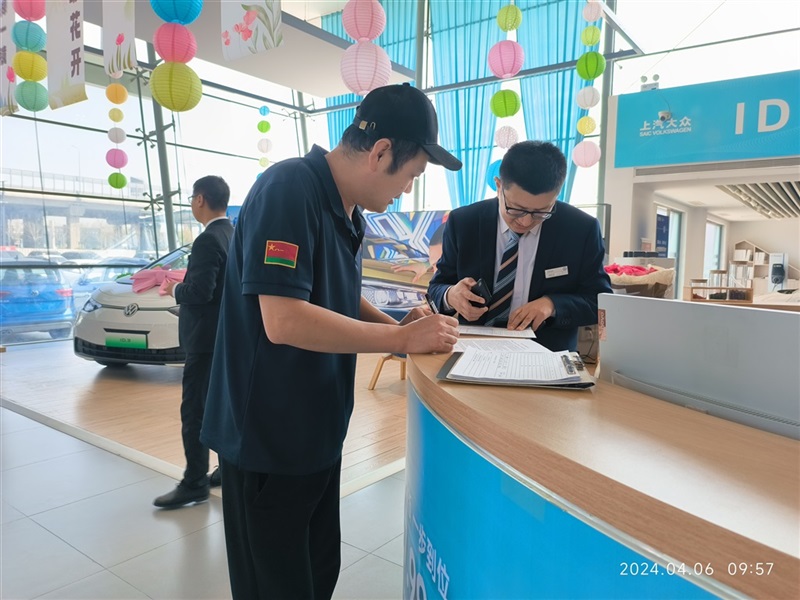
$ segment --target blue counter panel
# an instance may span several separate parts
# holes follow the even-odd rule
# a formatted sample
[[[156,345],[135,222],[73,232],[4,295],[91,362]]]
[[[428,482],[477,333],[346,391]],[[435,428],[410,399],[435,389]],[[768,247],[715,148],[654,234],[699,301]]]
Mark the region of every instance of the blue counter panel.
[[[409,386],[405,543],[404,599],[518,599],[553,598],[580,599],[710,598],[714,596],[692,582],[706,565],[658,565],[551,502],[510,476],[458,439],[423,405],[413,387]]]

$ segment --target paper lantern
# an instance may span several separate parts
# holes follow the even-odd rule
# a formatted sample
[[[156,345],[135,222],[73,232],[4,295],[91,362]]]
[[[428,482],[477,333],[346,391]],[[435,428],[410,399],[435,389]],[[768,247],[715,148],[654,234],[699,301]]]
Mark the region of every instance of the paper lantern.
[[[261,157],[259,160],[259,165],[262,167],[266,168],[270,163],[269,164],[269,159],[266,157]]]
[[[490,108],[493,114],[499,118],[509,117],[514,115],[521,109],[521,101],[518,94],[512,90],[501,90],[494,94],[490,101]]]
[[[158,28],[154,35],[153,41],[156,52],[167,62],[174,62],[187,63],[195,57],[197,49],[197,43],[194,35],[186,26],[175,23],[165,23]]]
[[[271,140],[267,138],[262,138],[264,139],[259,140],[257,146],[258,146],[258,150],[264,154],[268,154],[272,149],[272,144]]]
[[[45,0],[14,0],[13,4],[14,10],[22,19],[29,21],[36,21],[42,19],[45,15],[45,10],[46,4]],[[4,6],[3,12],[5,12],[5,8]]]
[[[577,61],[576,69],[578,74],[582,79],[591,81],[602,75],[605,69],[606,61],[602,54],[592,51],[583,54]]]
[[[587,135],[592,133],[596,128],[596,122],[592,117],[588,116],[584,116],[578,120],[577,124],[577,128],[578,132],[582,135]]]
[[[502,148],[508,148],[518,142],[518,133],[513,127],[507,126],[503,126],[496,131],[495,136],[495,141],[496,145]]]
[[[384,9],[377,0],[351,0],[345,4],[342,13],[342,23],[347,34],[357,42],[371,41],[379,37],[385,28],[386,16]]]
[[[497,22],[501,30],[505,32],[518,29],[522,21],[522,12],[516,5],[507,5],[499,9],[497,16]]]
[[[589,46],[593,46],[599,43],[601,35],[600,29],[596,26],[590,25],[583,30],[581,34],[581,40],[584,45]]]
[[[373,89],[387,85],[391,74],[391,62],[386,52],[378,46],[370,42],[359,42],[348,47],[341,59],[340,66],[341,75],[345,84],[353,93],[364,96]]]
[[[32,52],[24,51],[20,51],[15,54],[12,62],[12,66],[16,74],[23,79],[30,81],[40,81],[47,76],[47,63],[43,56]]]
[[[259,132],[263,133],[267,133],[271,128],[271,124],[267,121],[265,120],[261,120],[257,125]]]
[[[597,105],[600,100],[600,94],[598,90],[592,86],[588,86],[583,88],[578,92],[576,100],[579,107],[583,109],[589,109]]]
[[[40,83],[33,81],[23,81],[16,86],[15,93],[15,97],[19,105],[25,109],[34,112],[40,111],[44,109],[48,106],[48,94],[46,88]]]
[[[187,25],[197,19],[201,12],[203,5],[202,0],[149,0],[154,11],[163,21],[176,23]]]
[[[176,112],[186,111],[195,107],[199,102],[202,96],[202,84],[196,73],[187,64],[173,62],[159,64],[153,71],[150,78],[150,89],[153,97],[161,106]]]
[[[522,46],[516,42],[509,40],[503,40],[493,45],[489,52],[488,61],[490,69],[495,76],[499,78],[507,78],[516,75],[520,70],[524,61],[524,52]]]
[[[113,83],[106,87],[106,96],[109,101],[115,104],[122,104],[128,100],[128,90],[121,84],[117,83]]]
[[[108,178],[108,182],[111,187],[116,189],[120,189],[126,186],[127,182],[126,176],[121,173],[116,172],[111,174]]]
[[[597,163],[600,159],[601,155],[601,149],[592,141],[585,140],[577,144],[573,150],[572,159],[576,166],[585,168],[590,167]]]
[[[596,21],[601,18],[603,11],[602,5],[599,3],[593,3],[589,2],[583,9],[583,17],[587,22],[591,23]]]
[[[123,168],[127,165],[128,161],[127,154],[123,150],[119,149],[112,149],[107,152],[106,157],[106,161],[111,167],[119,169]]]
[[[124,115],[123,111],[117,108],[112,108],[108,114],[110,120],[116,123],[120,122],[124,119]]]
[[[45,48],[47,36],[43,29],[38,24],[25,20],[14,23],[11,34],[12,40],[19,50],[23,50],[33,52],[39,52]]]
[[[486,183],[493,191],[497,191],[497,187],[495,182],[495,178],[499,177],[500,167],[502,160],[497,160],[489,165],[486,176]]]
[[[264,105],[259,108],[259,112],[261,116],[267,116],[270,114],[270,110],[268,106]]]
[[[108,137],[111,142],[117,144],[123,143],[127,138],[127,134],[122,128],[118,127],[112,127],[108,132]]]

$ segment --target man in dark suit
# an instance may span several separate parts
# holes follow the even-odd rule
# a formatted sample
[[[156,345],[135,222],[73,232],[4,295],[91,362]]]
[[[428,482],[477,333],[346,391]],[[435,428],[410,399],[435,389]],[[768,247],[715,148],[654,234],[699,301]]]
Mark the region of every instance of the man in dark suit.
[[[577,350],[578,327],[597,323],[597,294],[612,292],[609,278],[603,268],[604,248],[598,222],[595,218],[557,199],[566,175],[566,161],[562,152],[553,144],[537,141],[525,141],[511,146],[503,159],[496,182],[498,197],[456,209],[450,213],[444,233],[443,253],[429,287],[429,292],[440,311],[446,314],[458,313],[460,321],[519,330],[531,327],[536,331],[537,342],[552,350]],[[482,278],[492,295],[489,303],[470,290]]]
[[[180,305],[179,338],[186,355],[183,376],[183,390],[181,408],[182,434],[186,463],[183,479],[174,490],[155,499],[154,505],[161,508],[175,508],[208,499],[210,485],[220,485],[218,470],[209,477],[209,449],[200,442],[200,434],[204,413],[226,267],[228,249],[234,228],[226,215],[230,192],[228,185],[221,177],[207,176],[195,181],[191,198],[192,213],[196,220],[205,226],[205,230],[194,240],[184,282],[169,285],[168,291]]]

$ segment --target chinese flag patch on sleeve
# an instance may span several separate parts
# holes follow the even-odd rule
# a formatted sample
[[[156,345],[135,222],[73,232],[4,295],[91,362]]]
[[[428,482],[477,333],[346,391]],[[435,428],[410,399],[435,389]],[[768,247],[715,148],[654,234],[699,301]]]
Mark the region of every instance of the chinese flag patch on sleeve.
[[[278,265],[292,268],[296,268],[297,258],[299,248],[297,245],[285,242],[268,240],[266,246],[266,250],[264,264]]]

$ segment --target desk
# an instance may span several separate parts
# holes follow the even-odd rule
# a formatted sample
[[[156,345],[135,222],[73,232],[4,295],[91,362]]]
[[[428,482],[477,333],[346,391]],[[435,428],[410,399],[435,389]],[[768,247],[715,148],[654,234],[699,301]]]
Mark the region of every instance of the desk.
[[[800,597],[800,442],[703,414],[601,381],[591,392],[466,385],[435,380],[445,356],[409,355],[406,534],[404,598],[533,598],[537,597],[588,598]]]

